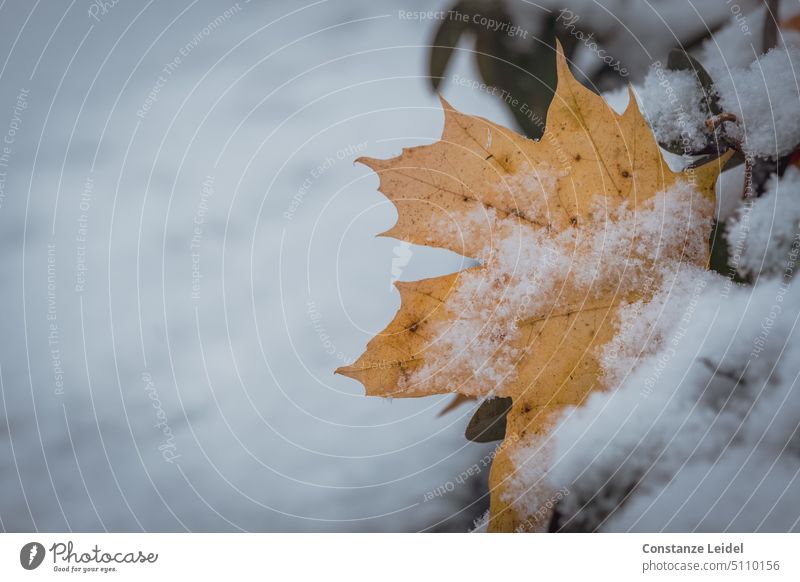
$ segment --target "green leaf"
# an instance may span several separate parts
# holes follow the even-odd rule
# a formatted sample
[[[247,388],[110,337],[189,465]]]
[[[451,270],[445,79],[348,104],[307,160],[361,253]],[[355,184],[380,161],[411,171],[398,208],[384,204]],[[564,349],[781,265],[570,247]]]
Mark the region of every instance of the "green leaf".
[[[466,438],[471,441],[485,443],[504,439],[506,430],[506,417],[512,405],[512,399],[509,397],[502,397],[485,400],[476,411],[470,421],[465,432]]]

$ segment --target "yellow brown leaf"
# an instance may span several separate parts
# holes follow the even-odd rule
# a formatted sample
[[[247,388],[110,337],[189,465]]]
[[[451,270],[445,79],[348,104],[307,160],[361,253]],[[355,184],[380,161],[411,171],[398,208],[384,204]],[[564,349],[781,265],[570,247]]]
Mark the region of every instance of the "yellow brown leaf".
[[[479,260],[479,266],[441,277],[397,284],[402,306],[386,329],[370,341],[364,354],[355,362],[336,371],[361,382],[371,396],[414,397],[453,392],[471,397],[511,397],[513,404],[507,417],[506,436],[494,460],[490,476],[491,500],[489,531],[541,530],[548,513],[521,501],[516,476],[529,462],[545,468],[549,463],[547,435],[557,416],[570,406],[579,406],[592,391],[606,388],[602,369],[601,352],[614,336],[620,310],[633,302],[649,301],[655,287],[685,265],[706,266],[715,184],[723,159],[685,173],[670,170],[633,97],[622,115],[573,78],[559,45],[557,52],[558,83],[542,140],[532,141],[485,119],[460,113],[442,99],[445,118],[442,138],[434,144],[406,149],[390,160],[362,159],[380,178],[380,190],[397,207],[397,223],[383,235],[417,244],[443,248]],[[528,483],[525,497],[548,498],[544,479]]]

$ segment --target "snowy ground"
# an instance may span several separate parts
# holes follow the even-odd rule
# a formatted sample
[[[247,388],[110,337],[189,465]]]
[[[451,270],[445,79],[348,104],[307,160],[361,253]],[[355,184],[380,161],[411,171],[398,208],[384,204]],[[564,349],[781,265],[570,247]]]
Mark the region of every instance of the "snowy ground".
[[[444,399],[386,401],[362,397],[362,386],[331,371],[358,356],[367,340],[390,319],[400,301],[390,282],[396,274],[406,279],[456,270],[462,259],[430,250],[409,249],[372,236],[390,226],[394,215],[370,171],[351,162],[360,155],[388,156],[405,146],[438,139],[443,115],[423,76],[432,24],[403,20],[388,2],[352,1],[219,4],[189,0],[169,3],[121,2],[104,10],[91,3],[3,2],[0,12],[1,78],[0,131],[7,137],[0,203],[3,344],[0,353],[3,415],[0,426],[0,527],[4,530],[413,530],[431,527],[466,527],[476,508],[456,516],[455,526],[438,526],[472,497],[480,479],[426,503],[425,494],[452,481],[488,450],[463,440],[467,409],[436,419]],[[458,107],[509,123],[502,106],[489,96],[449,84],[444,91]],[[408,9],[428,7],[422,0],[403,4]],[[464,58],[460,74],[475,77]]]

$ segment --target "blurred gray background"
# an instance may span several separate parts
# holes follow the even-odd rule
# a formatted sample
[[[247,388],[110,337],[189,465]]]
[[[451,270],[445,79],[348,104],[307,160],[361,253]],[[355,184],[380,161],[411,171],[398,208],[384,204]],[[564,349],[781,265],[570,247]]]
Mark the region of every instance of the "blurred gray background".
[[[2,238],[0,388],[0,529],[7,531],[57,530],[100,531],[295,531],[464,530],[483,509],[481,475],[428,502],[431,492],[449,483],[491,449],[462,438],[470,406],[437,418],[447,398],[388,401],[363,397],[362,386],[332,371],[359,356],[367,340],[390,320],[400,301],[391,281],[448,273],[464,264],[460,257],[372,237],[392,225],[395,214],[368,168],[351,163],[360,155],[383,157],[438,138],[444,117],[424,75],[434,23],[400,19],[397,11],[438,8],[425,1],[332,0],[315,2],[109,1],[12,1],[0,4],[0,134],[0,234]],[[458,108],[512,125],[507,112],[495,98],[448,82],[441,90]],[[458,55],[449,72],[479,79],[468,55]]]

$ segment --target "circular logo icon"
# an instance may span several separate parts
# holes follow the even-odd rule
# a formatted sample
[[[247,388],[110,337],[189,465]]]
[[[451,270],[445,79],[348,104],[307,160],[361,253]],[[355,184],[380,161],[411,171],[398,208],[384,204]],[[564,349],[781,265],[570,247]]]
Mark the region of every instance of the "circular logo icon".
[[[32,570],[41,565],[45,557],[45,549],[43,545],[37,542],[29,542],[23,546],[20,552],[20,562],[23,568],[27,570]]]

